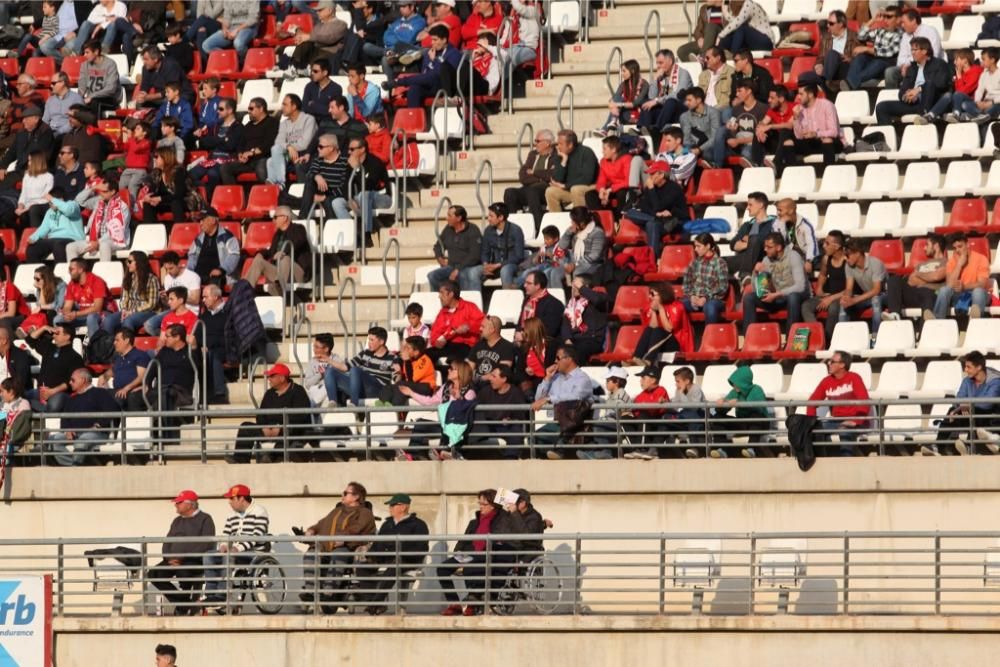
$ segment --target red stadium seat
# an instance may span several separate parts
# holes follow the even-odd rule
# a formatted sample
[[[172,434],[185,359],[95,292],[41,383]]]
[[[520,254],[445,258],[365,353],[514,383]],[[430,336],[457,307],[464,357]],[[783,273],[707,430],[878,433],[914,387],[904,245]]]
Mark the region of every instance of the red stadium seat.
[[[967,237],[969,251],[978,253],[984,256],[989,260],[991,259],[991,251],[988,239],[982,235],[977,237]]]
[[[271,241],[275,234],[275,225],[271,222],[251,222],[248,226],[245,240],[243,244],[243,251],[249,256],[255,255],[269,248]]]
[[[412,137],[418,132],[423,132],[427,130],[427,118],[424,108],[415,109],[402,108],[395,111],[391,133],[395,137],[399,131],[405,132],[407,136]]]
[[[219,96],[234,99],[238,99],[238,89],[235,81],[220,81],[219,92]]]
[[[204,73],[193,75],[189,78],[194,81],[200,81],[211,77],[226,78],[233,78],[239,72],[239,63],[237,51],[233,49],[222,49],[209,53]]]
[[[593,212],[605,233],[606,238],[613,238],[615,235],[615,223],[613,210],[600,209]]]
[[[268,15],[265,16],[265,37],[253,41],[256,46],[288,46],[294,44],[294,39],[290,37],[283,39],[278,39],[278,33],[292,34],[295,31],[301,31],[307,33],[311,33],[313,26],[313,20],[311,15],[307,14],[289,14],[278,29],[269,32],[267,23],[268,19],[274,22],[274,18]]]
[[[236,185],[221,185],[216,187],[213,193],[211,201],[211,207],[215,208],[222,219],[239,219],[243,217],[244,200],[242,186]]]
[[[779,323],[775,322],[750,323],[745,335],[744,345],[740,350],[730,353],[730,358],[734,360],[754,360],[768,357],[780,349],[781,341],[781,331]]]
[[[251,219],[266,219],[270,217],[270,213],[278,204],[278,198],[280,193],[280,189],[277,185],[269,184],[259,184],[254,186],[250,189],[245,208],[245,217]]]
[[[787,336],[786,345],[783,350],[777,350],[771,355],[776,359],[804,359],[815,355],[816,351],[825,349],[826,344],[824,326],[822,322],[801,322],[793,324],[790,328]],[[810,330],[809,339],[806,351],[796,351],[792,350],[795,332],[803,328],[807,328]]]
[[[771,75],[775,83],[781,82],[784,80],[781,60],[778,58],[757,58],[754,62],[768,71]]]
[[[33,76],[39,85],[50,86],[52,77],[56,72],[56,60],[52,57],[32,57],[25,62],[24,73]]]
[[[799,56],[810,55],[814,56],[818,54],[819,47],[821,41],[819,27],[816,21],[809,22],[800,22],[789,24],[786,35],[792,32],[809,32],[811,36],[811,44],[807,49],[791,48],[786,49],[778,48],[773,49],[771,53],[772,59],[778,60],[784,57],[793,58]],[[776,76],[774,79],[777,84],[782,80],[780,76]],[[760,58],[756,62],[760,63]]]
[[[650,292],[648,286],[624,285],[618,291],[610,317],[621,322],[637,322],[642,318],[642,314],[649,306],[651,301]]]
[[[927,259],[926,250],[926,237],[920,237],[914,239],[911,246],[910,256],[908,265],[904,271],[906,273],[912,272],[915,268],[918,265]]]
[[[271,48],[252,48],[247,51],[242,69],[239,73],[232,75],[232,78],[243,79],[256,79],[263,78],[265,73],[276,65],[275,51]]]
[[[612,241],[614,245],[630,246],[634,245],[647,244],[647,238],[644,230],[627,218],[622,218],[619,222],[617,231],[614,234]]]
[[[240,275],[241,279],[245,279],[249,272],[249,269],[252,263],[253,259],[248,257],[244,261],[241,271]],[[265,276],[261,275],[258,280],[257,285],[261,285],[266,284],[267,280]]]
[[[64,58],[61,67],[61,71],[69,77],[70,83],[72,86],[76,86],[79,80],[82,65],[85,60],[83,56],[69,56]]]
[[[258,38],[253,40],[254,45],[261,45],[274,41],[277,28],[276,18],[273,13],[273,7],[267,5],[264,9],[263,21],[259,24],[258,31]],[[267,10],[271,10],[269,13]]]
[[[8,258],[12,258],[16,256],[17,242],[15,230],[7,228],[0,229],[0,244],[2,244],[3,251],[3,255]]]
[[[200,226],[198,223],[178,222],[171,227],[167,245],[166,251],[174,251],[183,258],[186,256],[190,247],[200,231]]]
[[[117,118],[112,119],[100,119],[97,121],[98,125],[98,130],[102,135],[106,136],[111,143],[114,151],[122,150],[122,140],[121,136],[122,126],[122,121]]]
[[[7,79],[14,79],[19,75],[20,70],[17,58],[11,57],[7,58],[0,58],[0,71]]]
[[[710,204],[722,200],[725,195],[736,193],[735,181],[731,169],[722,169],[708,169],[703,171],[699,181],[696,194],[689,199],[689,203],[698,204]]]
[[[34,227],[30,227],[23,230],[21,234],[20,241],[17,247],[16,255],[18,260],[22,262],[26,261],[26,251],[29,244],[29,237],[38,229]]]
[[[984,198],[961,198],[953,201],[951,214],[947,225],[937,227],[935,231],[944,234],[959,232],[973,232],[984,233],[1000,230],[1000,222],[994,221],[993,227],[987,227],[987,207]],[[994,207],[994,213],[998,210]]]
[[[242,227],[240,223],[232,221],[234,222],[222,222],[220,225],[234,235],[238,242],[242,245]]]
[[[789,89],[798,88],[798,80],[801,75],[806,73],[813,72],[817,60],[815,56],[799,56],[794,59],[791,64],[789,74],[785,80],[785,84]]]
[[[684,359],[696,361],[716,361],[735,353],[738,347],[739,335],[735,324],[731,322],[705,325],[702,339],[698,351],[684,354]]]
[[[591,358],[601,363],[626,361],[634,357],[635,350],[645,328],[645,326],[639,325],[628,325],[620,327],[618,331],[612,351],[601,353]]]
[[[193,80],[193,76],[200,74],[202,70],[201,53],[198,49],[193,49],[192,66],[188,73],[188,78]]]
[[[649,282],[662,281],[672,281],[681,279],[694,258],[694,250],[692,245],[684,244],[682,245],[668,245],[663,248],[656,273],[645,275],[645,280]]]
[[[134,343],[134,347],[141,351],[146,352],[155,350],[157,345],[158,337],[152,336],[136,336]]]
[[[905,253],[902,241],[901,239],[881,239],[872,241],[868,254],[882,261],[888,271],[896,273],[902,271],[905,265]]]

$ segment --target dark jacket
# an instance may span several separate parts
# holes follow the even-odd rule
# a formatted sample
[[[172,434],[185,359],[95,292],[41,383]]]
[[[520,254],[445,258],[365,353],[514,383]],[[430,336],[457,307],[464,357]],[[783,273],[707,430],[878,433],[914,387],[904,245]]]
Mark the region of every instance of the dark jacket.
[[[276,140],[279,126],[279,121],[272,116],[268,116],[259,123],[251,122],[244,126],[238,152],[244,152],[257,148],[262,152],[253,159],[266,159],[270,154],[271,149]]]
[[[668,210],[672,213],[670,218],[660,218],[668,228],[673,220],[683,222],[690,220],[688,208],[684,191],[677,183],[668,179],[663,186],[643,190],[638,201],[637,206],[642,212],[653,215],[661,211]]]
[[[564,310],[563,304],[555,297],[550,292],[537,303],[534,317],[541,320],[547,336],[554,338],[559,336],[562,325]],[[523,322],[519,319],[517,330],[523,329]],[[528,299],[526,296],[522,304],[522,318],[523,316],[523,308]]]
[[[372,154],[368,153],[363,163],[357,168],[353,170],[353,180],[349,170],[346,183],[350,190],[349,196],[354,197],[362,191],[362,182],[366,192],[377,192],[385,188],[389,180],[385,164]]]
[[[26,170],[30,153],[40,151],[45,152],[47,159],[51,157],[55,144],[54,136],[49,126],[40,120],[38,125],[32,133],[23,128],[16,133],[13,143],[0,159],[0,165],[4,168],[16,159],[17,162],[16,169],[21,171]]]
[[[502,508],[498,508],[490,526],[490,535],[514,534],[518,532],[510,514]],[[485,538],[475,533],[480,519],[481,512],[477,510],[474,518],[469,522],[464,534],[471,537],[459,541],[455,548],[455,552],[472,552],[477,551],[472,543]],[[492,544],[493,548],[513,548],[513,544],[495,540]]]
[[[296,264],[301,267],[304,273],[304,280],[310,280],[312,269],[311,247],[304,225],[297,223],[291,223],[286,231],[277,230],[265,255],[269,259],[273,259],[277,253],[282,252],[287,255],[292,254],[287,247],[283,248],[286,242],[290,243],[293,249]]]
[[[141,78],[140,89],[144,92],[156,91],[155,93],[162,94],[166,85],[173,82],[181,84],[180,96],[193,105],[195,101],[195,96],[193,88],[184,70],[179,63],[169,56],[164,56],[159,67],[156,71],[143,68]]]
[[[792,414],[787,418],[786,423],[789,441],[800,468],[804,472],[809,470],[815,464],[815,455],[813,445],[813,431],[817,424],[817,417],[800,414]]]
[[[329,115],[329,104],[332,99],[343,95],[343,88],[337,83],[331,80],[326,87],[321,89],[317,83],[313,81],[307,83],[303,92],[302,103],[303,103],[302,110],[314,116],[317,120]]]
[[[542,515],[535,509],[531,503],[528,503],[527,511],[523,515],[520,511],[515,511],[510,514],[512,526],[517,533],[528,534],[543,534],[545,530],[545,524]],[[537,540],[525,540],[518,542],[515,548],[520,551],[535,551],[540,552],[544,551],[543,541],[539,539]]]
[[[482,235],[478,226],[467,222],[465,227],[461,232],[457,232],[450,226],[446,226],[442,231],[438,240],[433,247],[434,256],[439,258],[447,255],[448,265],[454,269],[462,269],[475,266],[480,264]]]
[[[751,74],[748,76],[736,70],[732,77],[732,89],[730,95],[730,102],[735,101],[737,83],[744,80],[749,80],[753,85],[754,97],[759,101],[766,103],[769,93],[774,86],[774,81],[769,71],[765,68],[757,64],[753,64]]]
[[[920,99],[920,104],[928,109],[947,92],[951,90],[953,74],[950,66],[943,59],[931,57],[924,65],[924,83]],[[915,62],[910,64],[900,84],[899,94],[901,101],[908,90],[915,89],[918,68]]]
[[[364,137],[368,134],[367,127],[364,123],[351,116],[345,124],[340,124],[327,113],[318,119],[317,131],[307,151],[312,155],[316,155],[319,137],[326,133],[336,135],[340,151],[344,155],[348,154],[348,145],[350,140]]]
[[[237,121],[227,126],[219,125],[215,132],[211,132],[200,138],[198,142],[201,149],[219,153],[235,155],[243,141],[244,126],[241,122]]]
[[[230,314],[229,302],[226,302],[220,310],[214,314],[204,307],[198,318],[204,323],[204,337],[206,348],[210,350],[225,350],[225,330]]]
[[[79,151],[79,163],[92,162],[102,163],[106,156],[105,139],[99,134],[95,133],[91,134],[87,125],[73,129],[62,137],[61,147],[74,147]]]
[[[258,342],[266,338],[266,333],[256,305],[254,289],[246,280],[239,280],[232,287],[228,304],[230,315],[226,322],[225,330],[226,352],[226,359],[230,361],[239,361],[245,352]]]
[[[54,345],[50,337],[46,336],[36,339],[30,336],[25,340],[43,357],[38,378],[39,386],[44,386],[52,388],[64,383],[68,383],[73,371],[84,366],[84,362],[81,356],[70,346],[58,347]]]
[[[216,534],[214,522],[211,516],[203,511],[200,511],[188,519],[178,515],[171,524],[167,537],[212,537]],[[213,539],[203,542],[164,543],[162,553],[165,558],[173,554],[194,554],[212,551],[216,545]],[[198,558],[199,564],[202,559]]]
[[[378,532],[378,536],[425,536],[429,534],[429,528],[425,522],[413,512],[397,524],[391,517],[385,519],[382,523]],[[416,566],[423,563],[426,555],[429,551],[429,542],[425,540],[408,540],[398,542],[399,548],[399,563],[404,566]],[[367,557],[377,563],[385,565],[394,565],[397,548],[397,543],[392,540],[382,542],[375,542],[368,552]]]
[[[69,396],[64,409],[65,413],[107,413],[107,417],[64,417],[61,421],[61,429],[65,431],[78,431],[96,428],[108,429],[116,425],[118,421],[117,417],[120,413],[120,407],[109,389],[98,387],[90,387],[87,391],[80,393],[75,393]]]
[[[21,385],[25,391],[32,388],[31,368],[32,364],[32,357],[28,352],[11,344],[9,356],[7,357],[8,375],[16,378],[21,381]]]
[[[588,305],[583,312],[583,325],[586,331],[574,330],[564,312],[559,336],[559,340],[572,340],[576,338],[588,338],[595,337],[603,339],[606,334],[607,320],[606,310],[607,300],[607,294],[584,287],[580,291],[581,295],[589,301]]]
[[[554,167],[558,154],[555,150],[551,151],[547,156],[539,156],[538,151],[532,149],[527,156],[519,171],[519,182],[526,186],[543,184],[547,186],[552,176]],[[537,172],[534,170],[536,161],[540,159],[541,163]]]
[[[552,176],[555,181],[564,184],[567,189],[576,185],[592,185],[596,183],[599,167],[598,160],[591,149],[581,144],[575,147],[568,157],[564,166],[560,157],[556,158]]]

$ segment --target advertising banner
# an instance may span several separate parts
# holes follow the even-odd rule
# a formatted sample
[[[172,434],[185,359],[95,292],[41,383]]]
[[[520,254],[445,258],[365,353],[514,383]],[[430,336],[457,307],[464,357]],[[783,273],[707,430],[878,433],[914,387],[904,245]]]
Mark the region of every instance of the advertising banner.
[[[52,667],[52,580],[50,575],[42,576],[17,576],[0,578],[0,667]]]

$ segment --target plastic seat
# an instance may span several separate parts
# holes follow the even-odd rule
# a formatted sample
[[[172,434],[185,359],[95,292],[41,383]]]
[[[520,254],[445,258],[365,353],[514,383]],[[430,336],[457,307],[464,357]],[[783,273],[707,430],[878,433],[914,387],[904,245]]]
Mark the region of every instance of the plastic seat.
[[[731,389],[728,379],[738,366],[731,364],[712,364],[706,367],[700,385],[705,397],[706,401],[713,402],[721,399],[728,394]]]
[[[881,368],[878,386],[871,393],[872,398],[897,398],[906,396],[917,388],[917,371],[916,364],[912,361],[887,361]]]
[[[277,99],[282,100],[286,94],[295,94],[302,98],[305,88],[311,80],[307,77],[297,77],[290,80],[286,79],[281,83]]]
[[[956,360],[931,360],[927,365],[924,371],[923,380],[919,388],[910,392],[909,397],[914,398],[940,398],[944,396],[955,394],[963,378],[962,363]]]
[[[813,0],[784,0],[781,9],[781,13],[769,14],[768,18],[773,23],[779,23],[810,18],[816,13],[817,3]]]
[[[911,202],[908,208],[906,220],[904,227],[900,234],[902,236],[923,236],[944,222],[944,206],[942,201],[937,199],[931,200],[919,200]]]
[[[877,258],[882,261],[888,271],[893,272],[900,272],[905,266],[905,251],[901,239],[879,239],[872,242],[869,249],[869,255]]]
[[[775,83],[782,82],[784,78],[783,73],[781,60],[778,58],[759,58],[755,60],[755,64],[765,69],[770,73],[772,78]],[[788,1],[786,0],[786,5]]]
[[[237,219],[243,217],[244,199],[242,186],[238,185],[220,185],[215,188],[212,196],[211,205],[219,214],[221,219]]]
[[[930,157],[943,158],[953,158],[978,155],[982,153],[980,146],[980,127],[975,123],[956,123],[947,125],[942,140],[940,148],[931,152]]]
[[[688,244],[670,245],[664,246],[658,262],[657,271],[652,274],[647,274],[643,277],[647,282],[668,281],[676,281],[683,277],[688,267],[694,259],[694,253],[693,246]]]
[[[269,48],[249,48],[245,56],[243,68],[240,72],[231,74],[229,78],[240,79],[259,79],[263,78],[266,72],[274,67],[276,62],[274,49]]]
[[[15,270],[13,278],[14,284],[23,295],[28,296],[34,294],[34,271],[44,265],[40,263],[25,263],[23,262],[18,264]]]
[[[896,196],[899,179],[898,167],[894,162],[885,164],[869,164],[865,170],[860,188],[854,195],[858,199],[879,199]]]
[[[824,324],[820,322],[800,322],[792,325],[786,338],[786,344],[784,349],[775,351],[772,356],[776,359],[804,359],[814,356],[817,351],[822,350],[826,347]],[[806,351],[793,350],[795,332],[803,329],[809,329],[809,336]]]
[[[253,79],[245,82],[237,103],[237,112],[244,113],[249,110],[249,105],[251,100],[257,97],[261,97],[270,104],[274,93],[274,84],[272,80],[268,79]]]
[[[57,71],[55,58],[46,56],[30,57],[25,63],[24,73],[34,77],[39,85],[46,86],[50,86],[52,77]]]
[[[423,108],[416,109],[406,108],[400,108],[395,113],[391,129],[391,133],[394,137],[401,131],[406,133],[412,137],[427,130],[427,122],[426,113]]]
[[[937,127],[931,123],[927,125],[910,125],[905,128],[898,151],[890,153],[886,156],[890,159],[917,159],[921,157],[925,157],[938,149],[938,140]]]
[[[776,394],[775,399],[780,400],[806,400],[813,392],[821,380],[827,376],[826,363],[801,362],[796,364],[793,368],[788,390]]]
[[[62,59],[61,72],[65,73],[69,78],[71,86],[77,86],[79,79],[82,65],[85,60],[84,56],[69,56]]]
[[[897,201],[878,201],[872,203],[868,208],[863,229],[854,233],[855,236],[874,237],[897,234],[903,225],[902,205]]]
[[[896,150],[896,142],[897,136],[895,128],[890,125],[870,125],[862,131],[861,139],[876,132],[880,132],[884,135],[886,143],[890,151]],[[878,151],[856,151],[846,155],[845,159],[847,162],[866,161],[881,159],[886,154]],[[895,89],[890,91],[882,91],[879,95],[880,101],[885,93],[891,93],[891,97],[895,97],[897,92]],[[875,122],[873,117],[871,122]]]
[[[548,29],[555,33],[574,33],[579,32],[581,24],[581,11],[579,2],[576,0],[555,0],[549,4]]]
[[[857,202],[840,202],[830,204],[827,208],[822,227],[824,233],[833,230],[838,230],[842,232],[846,235],[851,235],[857,233],[861,228],[861,213],[860,208]]]
[[[739,225],[739,217],[735,206],[731,205],[714,205],[706,207],[702,215],[704,219],[718,218],[726,220],[730,226],[731,233],[735,232]]]
[[[873,348],[862,352],[861,356],[868,358],[892,358],[914,349],[916,344],[913,323],[910,319],[894,321],[883,321],[879,328]]]
[[[192,81],[200,81],[212,77],[228,79],[232,79],[237,77],[239,70],[239,60],[237,51],[234,49],[222,49],[209,53],[204,72],[190,77]]]
[[[754,363],[752,368],[754,379],[754,383],[760,386],[768,398],[773,399],[777,393],[781,392],[784,386],[784,372],[780,363]]]
[[[175,223],[170,230],[166,251],[173,251],[183,258],[187,255],[189,249],[197,236],[200,232],[200,227],[198,223]]]
[[[951,350],[958,346],[959,336],[957,321],[953,319],[945,319],[941,320],[932,320],[924,322],[916,348],[909,352],[903,352],[908,357],[935,357],[950,354]]]
[[[946,171],[944,183],[935,194],[942,197],[959,197],[971,195],[979,189],[982,181],[982,170],[978,160],[967,160],[965,161],[954,161],[950,162]],[[957,125],[949,125],[948,128],[957,127]]]
[[[838,164],[828,166],[825,170],[819,188],[814,191],[810,190],[802,195],[807,199],[812,200],[834,200],[848,198],[857,190],[857,170],[854,165]]]
[[[279,186],[272,184],[258,184],[251,187],[245,204],[244,217],[260,220],[269,218],[271,211],[278,206],[278,200],[280,192]]]
[[[638,322],[642,317],[642,313],[649,308],[651,300],[650,291],[647,286],[625,285],[618,290],[614,305],[610,314],[610,318],[623,322]]]
[[[822,359],[830,358],[838,351],[844,351],[854,354],[859,354],[870,349],[870,334],[868,322],[849,322],[838,322],[835,327],[827,350],[816,351],[816,357]]]
[[[962,344],[952,348],[951,354],[955,356],[963,355],[973,351],[977,351],[987,354],[995,354],[1000,352],[1000,319],[970,319]]]
[[[766,167],[755,167],[744,170],[740,179],[739,185],[736,193],[724,197],[725,201],[730,202],[743,202],[751,192],[759,191],[769,195],[773,194],[775,190],[775,178],[773,169]]]
[[[26,253],[31,234],[35,232],[37,228],[33,227],[29,227],[22,231],[17,247],[16,256],[20,262],[26,262]]]
[[[739,343],[739,335],[735,324],[731,322],[724,323],[710,324],[705,325],[698,351],[684,354],[685,359],[695,361],[716,361],[728,357],[738,349]]]
[[[981,232],[993,231],[987,227],[987,210],[985,198],[964,198],[955,200],[952,204],[952,209],[947,225],[938,227],[936,231],[943,234],[948,234],[958,232]]]
[[[461,139],[465,129],[464,121],[458,109],[450,106],[446,108],[440,106],[435,108],[432,114],[430,126],[427,131],[417,133],[415,138],[419,141],[444,141],[450,139]]]
[[[947,39],[942,39],[942,48],[948,51],[958,49],[975,47],[978,36],[982,30],[984,19],[983,15],[964,15],[962,16],[956,16],[953,22]]]
[[[144,252],[151,257],[158,253],[162,253],[167,245],[167,234],[166,227],[161,224],[157,223],[155,224],[141,224],[136,227],[131,240],[131,247],[127,250],[121,250],[117,252],[117,257],[122,258],[127,257],[131,251],[140,251]]]
[[[701,173],[696,193],[688,199],[691,204],[708,204],[718,202],[736,191],[734,176],[730,169],[706,169]]]
[[[841,124],[863,123],[868,124],[874,121],[869,104],[869,96],[867,90],[857,90],[855,91],[842,91],[836,96],[835,107]]]
[[[16,57],[7,57],[5,58],[0,58],[0,73],[8,79],[16,79],[20,73],[20,66]]]
[[[282,296],[258,296],[254,298],[256,306],[265,329],[282,331],[284,328],[284,320],[285,310]]]
[[[349,252],[355,252],[357,245],[356,225],[352,219],[327,219],[323,226],[321,244],[322,251],[330,253]]]
[[[740,360],[745,359],[750,360],[768,357],[780,349],[781,341],[781,330],[778,322],[759,322],[750,324],[745,334],[744,343],[741,349],[728,353],[731,359]]]
[[[248,225],[246,237],[242,245],[243,251],[249,256],[253,256],[268,249],[276,230],[273,222],[252,222]]]
[[[916,198],[931,195],[939,188],[941,179],[940,165],[936,162],[911,162],[906,169],[902,186],[894,193],[896,197]]]
[[[776,192],[777,197],[790,197],[794,199],[806,198],[816,190],[816,173],[813,166],[793,166],[786,168],[783,172],[780,184]]]
[[[986,180],[986,183],[981,187],[974,189],[973,194],[979,196],[1000,195],[1000,161],[992,161]],[[989,132],[987,132],[987,141],[991,142],[992,138]]]
[[[517,324],[520,318],[522,305],[524,300],[524,295],[520,290],[514,289],[500,289],[493,292],[490,301],[489,310],[489,314],[499,317],[504,324]]]
[[[615,340],[614,346],[610,351],[601,353],[593,357],[593,359],[602,363],[627,361],[633,357],[637,345],[646,326],[641,325],[626,325],[619,328]]]
[[[91,272],[105,280],[113,295],[117,296],[121,294],[121,288],[124,275],[124,269],[123,264],[119,261],[98,261],[93,264]]]
[[[790,89],[794,89],[798,87],[799,83],[799,77],[803,74],[813,72],[816,62],[816,56],[809,56],[803,55],[794,58],[790,66],[788,77],[785,80],[785,86]]]

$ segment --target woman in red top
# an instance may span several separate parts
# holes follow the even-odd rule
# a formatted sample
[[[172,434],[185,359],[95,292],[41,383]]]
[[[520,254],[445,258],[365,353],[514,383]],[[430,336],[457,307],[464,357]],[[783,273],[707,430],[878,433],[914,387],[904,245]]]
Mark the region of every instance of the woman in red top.
[[[29,314],[30,310],[21,292],[11,280],[0,280],[0,326],[8,327],[11,331],[15,331]],[[0,271],[0,278],[6,275]]]
[[[618,216],[630,192],[631,166],[634,156],[626,152],[622,153],[620,140],[613,135],[602,139],[602,146],[603,156],[599,164],[599,171],[594,190],[588,191],[585,196],[586,206],[592,210],[599,209],[612,209]]]
[[[652,356],[667,352],[690,352],[694,350],[694,340],[693,329],[683,304],[676,300],[672,287],[664,283],[650,287],[651,301],[648,311],[643,314],[642,321],[646,327],[636,347],[631,365],[650,365]]]
[[[521,385],[522,391],[527,395],[533,396],[538,385],[545,376],[546,370],[555,360],[556,345],[554,340],[547,336],[546,331],[541,319],[534,317],[525,320],[522,331],[522,339],[519,360],[519,368],[522,372],[523,381]]]

